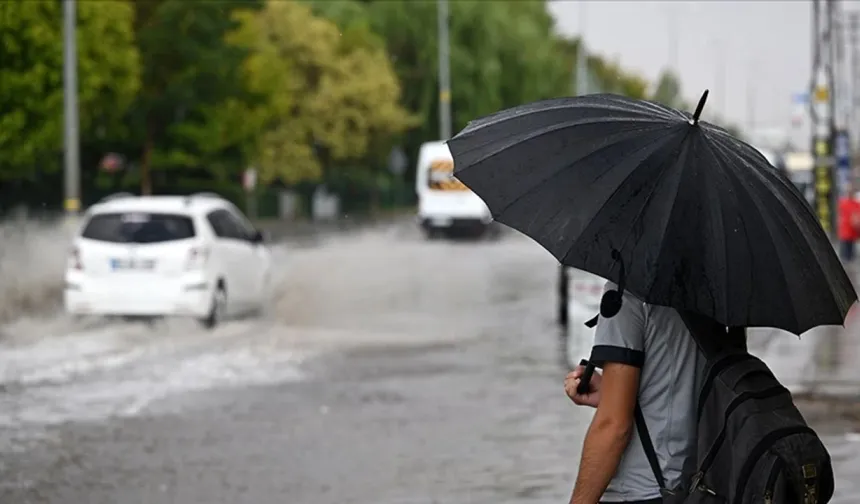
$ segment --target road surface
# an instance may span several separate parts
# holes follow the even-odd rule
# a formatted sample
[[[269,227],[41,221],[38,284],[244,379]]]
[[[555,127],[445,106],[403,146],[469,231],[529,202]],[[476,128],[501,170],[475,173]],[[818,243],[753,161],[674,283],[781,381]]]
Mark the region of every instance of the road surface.
[[[591,411],[573,406],[563,394],[563,354],[554,321],[555,263],[546,252],[520,235],[508,234],[498,241],[426,242],[409,223],[388,228],[324,239],[304,248],[287,244],[277,249],[278,292],[267,315],[258,320],[232,321],[212,332],[201,331],[191,322],[173,321],[155,326],[68,321],[58,314],[19,318],[3,327],[0,345],[0,502],[70,504],[291,504],[564,503],[575,477],[579,450]],[[855,440],[838,431],[829,437],[840,478],[840,502],[857,502]]]

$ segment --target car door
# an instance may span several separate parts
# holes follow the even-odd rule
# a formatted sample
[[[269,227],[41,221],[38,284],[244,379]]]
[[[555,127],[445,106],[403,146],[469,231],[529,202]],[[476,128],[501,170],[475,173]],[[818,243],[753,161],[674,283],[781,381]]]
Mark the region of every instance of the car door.
[[[253,225],[236,209],[230,209],[228,213],[232,224],[243,238],[243,247],[238,251],[241,255],[240,262],[240,268],[244,277],[248,294],[248,302],[253,305],[263,302],[264,288],[270,260],[267,248],[262,242],[255,242],[257,232]]]
[[[239,233],[225,209],[217,209],[207,214],[207,218],[216,236],[213,248],[213,258],[219,266],[220,273],[225,279],[227,286],[228,307],[230,312],[234,312],[241,308],[247,301],[247,280],[243,279],[241,265],[243,246],[239,237]]]

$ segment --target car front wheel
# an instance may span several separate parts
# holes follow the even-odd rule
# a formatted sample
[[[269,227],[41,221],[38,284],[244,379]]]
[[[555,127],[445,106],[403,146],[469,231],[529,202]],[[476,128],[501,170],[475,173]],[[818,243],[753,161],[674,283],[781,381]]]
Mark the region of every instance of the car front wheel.
[[[213,329],[219,325],[223,320],[227,305],[227,296],[226,289],[222,286],[218,286],[215,292],[214,291],[209,314],[200,321],[202,326],[206,329]]]

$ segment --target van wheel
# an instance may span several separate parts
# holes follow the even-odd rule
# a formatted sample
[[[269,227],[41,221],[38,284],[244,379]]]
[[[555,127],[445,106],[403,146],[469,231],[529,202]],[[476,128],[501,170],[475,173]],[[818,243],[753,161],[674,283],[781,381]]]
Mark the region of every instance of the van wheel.
[[[226,289],[221,285],[219,285],[214,293],[209,314],[204,318],[200,320],[201,325],[206,329],[212,330],[219,325],[223,320],[227,305],[227,296]]]
[[[432,226],[425,226],[423,229],[426,240],[437,240],[443,238],[445,233],[443,230]]]

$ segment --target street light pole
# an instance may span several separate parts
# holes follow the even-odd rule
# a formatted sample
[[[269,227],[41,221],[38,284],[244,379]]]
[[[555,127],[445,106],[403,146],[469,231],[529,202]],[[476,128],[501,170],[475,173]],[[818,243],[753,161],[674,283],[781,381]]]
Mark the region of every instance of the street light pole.
[[[716,62],[715,67],[715,85],[717,92],[716,100],[718,113],[724,118],[726,117],[726,105],[725,98],[727,94],[725,54],[724,48],[722,42],[717,39],[713,39],[712,44]]]
[[[67,217],[74,217],[80,209],[80,188],[78,100],[76,34],[76,0],[64,0],[64,22],[63,26],[64,42],[64,147],[65,151],[64,162],[64,209]]]
[[[812,150],[815,160],[813,175],[814,175],[815,200],[814,207],[822,228],[830,235],[833,231],[835,222],[834,213],[834,181],[832,151],[833,102],[832,97],[833,92],[831,51],[832,37],[832,0],[813,0],[812,32],[813,38],[813,60],[810,96],[810,110],[812,122]]]
[[[439,116],[439,133],[441,141],[451,139],[452,133],[450,74],[449,21],[448,0],[437,0],[437,28],[438,40]]]
[[[850,53],[850,64],[851,70],[849,80],[848,92],[850,96],[849,130],[852,134],[855,147],[860,141],[860,134],[858,108],[860,108],[860,12],[856,11],[851,11],[849,17],[849,33],[848,33]]]
[[[747,75],[746,98],[747,106],[747,118],[746,120],[749,133],[752,139],[756,137],[756,98],[757,92],[756,85],[757,65],[755,60],[752,60],[749,64],[749,69]]]
[[[832,49],[834,93],[834,113],[835,127],[837,131],[843,131],[847,129],[850,121],[850,100],[847,100],[848,94],[846,55],[846,41],[850,35],[848,31],[850,27],[849,22],[845,19],[841,4],[836,2],[832,7],[833,37]]]
[[[678,33],[679,29],[678,22],[678,13],[676,9],[680,7],[681,4],[670,4],[666,6],[668,7],[667,18],[669,24],[668,29],[668,59],[669,69],[677,75],[680,75],[678,52]]]
[[[589,93],[588,84],[588,76],[587,53],[585,45],[585,35],[587,23],[586,18],[586,11],[587,5],[584,0],[581,0],[579,8],[579,43],[577,48],[576,77],[575,90],[577,95],[581,96]]]

